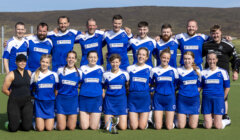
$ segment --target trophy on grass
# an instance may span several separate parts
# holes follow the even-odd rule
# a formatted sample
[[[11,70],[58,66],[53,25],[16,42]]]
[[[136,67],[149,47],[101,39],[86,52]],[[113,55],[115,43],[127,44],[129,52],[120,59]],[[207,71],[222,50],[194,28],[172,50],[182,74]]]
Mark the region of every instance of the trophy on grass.
[[[118,134],[117,128],[116,128],[119,122],[119,117],[115,116],[114,117],[110,117],[108,122],[107,125],[106,130],[107,130],[113,134]]]

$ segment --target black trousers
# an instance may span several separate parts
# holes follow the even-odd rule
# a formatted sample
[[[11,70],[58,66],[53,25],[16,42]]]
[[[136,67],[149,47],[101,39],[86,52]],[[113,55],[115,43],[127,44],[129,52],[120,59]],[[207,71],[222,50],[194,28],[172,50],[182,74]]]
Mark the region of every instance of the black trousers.
[[[7,110],[9,123],[8,128],[9,131],[12,132],[16,132],[20,127],[21,125],[21,129],[24,131],[28,131],[32,129],[32,125],[33,109],[33,105],[31,102],[31,96],[27,97],[11,97],[10,95],[8,102]]]

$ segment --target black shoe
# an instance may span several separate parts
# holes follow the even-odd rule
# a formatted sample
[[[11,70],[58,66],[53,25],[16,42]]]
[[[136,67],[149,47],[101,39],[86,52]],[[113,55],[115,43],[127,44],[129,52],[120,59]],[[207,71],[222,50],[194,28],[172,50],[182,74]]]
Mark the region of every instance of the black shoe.
[[[230,116],[229,118],[228,114],[224,114],[222,118],[223,119],[225,119],[230,120]]]

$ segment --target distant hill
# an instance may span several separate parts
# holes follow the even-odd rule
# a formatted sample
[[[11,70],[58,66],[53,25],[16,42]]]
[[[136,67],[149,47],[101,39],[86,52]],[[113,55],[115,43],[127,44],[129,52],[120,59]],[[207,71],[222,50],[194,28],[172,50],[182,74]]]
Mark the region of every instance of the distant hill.
[[[186,21],[189,19],[196,19],[199,24],[199,32],[209,34],[209,28],[214,24],[219,24],[223,27],[224,33],[233,36],[240,37],[240,8],[199,8],[191,7],[193,8],[181,7],[164,7],[146,6],[141,7],[135,7],[113,8],[104,8],[88,9],[68,11],[57,11],[35,12],[14,13],[8,12],[0,12],[0,25],[4,25],[6,37],[8,36],[12,36],[13,32],[14,24],[18,21],[22,21],[27,25],[28,33],[30,25],[36,26],[39,22],[45,22],[49,24],[52,30],[57,24],[57,20],[58,16],[65,15],[70,17],[71,21],[71,28],[83,30],[87,30],[85,28],[86,20],[91,17],[95,18],[97,22],[99,28],[111,29],[111,24],[112,16],[116,14],[121,14],[124,18],[124,26],[132,27],[133,33],[137,33],[137,23],[144,20],[150,23],[150,35],[154,36],[160,33],[160,28],[163,23],[170,23],[173,27],[174,33],[186,32]]]

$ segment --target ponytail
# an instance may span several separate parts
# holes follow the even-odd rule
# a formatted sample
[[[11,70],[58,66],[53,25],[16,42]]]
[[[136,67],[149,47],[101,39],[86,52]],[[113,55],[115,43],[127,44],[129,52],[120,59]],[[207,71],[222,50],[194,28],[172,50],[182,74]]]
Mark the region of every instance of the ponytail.
[[[200,68],[194,63],[192,65],[193,70],[197,73],[198,76],[200,76],[200,74],[197,70]]]

